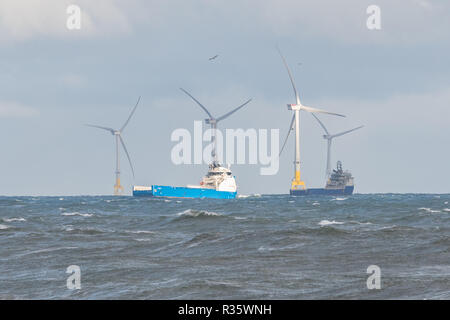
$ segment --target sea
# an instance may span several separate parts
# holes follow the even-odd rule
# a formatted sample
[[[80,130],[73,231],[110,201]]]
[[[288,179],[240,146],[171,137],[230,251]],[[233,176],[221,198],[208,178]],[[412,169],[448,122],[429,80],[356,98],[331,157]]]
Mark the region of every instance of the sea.
[[[344,196],[291,197],[287,195],[268,195],[248,194],[233,200],[141,198],[121,196],[0,197],[0,299],[328,299],[450,299],[450,194],[359,194]]]

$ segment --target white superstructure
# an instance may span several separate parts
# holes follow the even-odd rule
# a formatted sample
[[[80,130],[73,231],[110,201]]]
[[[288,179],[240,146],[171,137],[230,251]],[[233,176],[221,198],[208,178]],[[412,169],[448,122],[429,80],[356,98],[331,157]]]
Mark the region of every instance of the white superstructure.
[[[208,173],[204,176],[199,185],[187,185],[188,188],[204,188],[213,189],[219,191],[236,192],[237,188],[236,182],[234,177],[230,169],[219,165],[220,164],[210,164],[209,167]]]

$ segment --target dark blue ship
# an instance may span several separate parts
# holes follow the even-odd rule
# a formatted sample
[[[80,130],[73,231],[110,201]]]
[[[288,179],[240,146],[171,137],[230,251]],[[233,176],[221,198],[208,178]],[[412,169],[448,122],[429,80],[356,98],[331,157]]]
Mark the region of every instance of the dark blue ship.
[[[351,195],[354,190],[354,179],[350,172],[342,170],[342,163],[338,160],[336,169],[333,170],[326,184],[325,188],[315,188],[293,189],[290,190],[290,195],[296,196],[311,195],[331,195],[335,196],[344,195]]]

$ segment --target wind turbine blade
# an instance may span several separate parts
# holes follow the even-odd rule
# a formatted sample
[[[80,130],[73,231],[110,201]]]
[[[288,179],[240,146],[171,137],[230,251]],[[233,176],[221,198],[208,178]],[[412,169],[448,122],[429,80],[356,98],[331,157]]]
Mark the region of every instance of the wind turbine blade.
[[[115,130],[111,128],[107,127],[100,126],[96,125],[85,124],[85,126],[93,127],[101,129],[108,131],[110,131],[113,135],[115,131]]]
[[[279,48],[277,46],[278,53],[279,53],[286,68],[292,85],[294,91],[297,104],[300,105],[300,99],[297,90],[295,86],[294,80],[289,68],[286,61]]]
[[[251,101],[253,100],[251,99],[250,99],[243,104],[233,110],[222,116],[216,119],[218,121],[219,121],[226,118],[237,111],[243,107]]]
[[[320,113],[332,115],[343,117],[347,117],[345,115],[334,113],[319,109],[311,107],[301,105],[300,109],[303,110],[313,113]]]
[[[295,114],[294,114],[291,121],[288,133],[285,139],[279,154],[280,157],[282,152],[283,151],[286,144],[288,140],[288,138],[290,134],[293,129],[293,125],[295,120]]]
[[[120,132],[122,132],[129,122],[135,111],[139,103],[141,97],[139,95],[139,97],[135,106],[132,111],[127,120],[124,124],[120,130]]]
[[[361,128],[365,126],[360,126],[358,127],[357,127],[353,129],[349,130],[336,134],[332,135],[331,138],[332,138],[344,135],[348,133],[352,132]]]
[[[318,121],[320,125],[324,130],[327,135],[329,135],[329,133],[324,125],[317,116],[313,113],[311,113],[314,118]]]
[[[205,106],[204,106],[197,100],[188,92],[182,88],[179,89],[182,91],[186,94],[194,101],[207,113],[210,118],[210,119],[214,119],[214,118],[211,114],[206,108]]]
[[[132,164],[131,159],[128,152],[124,142],[120,134],[118,135],[121,143],[128,159],[132,172],[133,176],[133,180],[134,178],[134,169]]]

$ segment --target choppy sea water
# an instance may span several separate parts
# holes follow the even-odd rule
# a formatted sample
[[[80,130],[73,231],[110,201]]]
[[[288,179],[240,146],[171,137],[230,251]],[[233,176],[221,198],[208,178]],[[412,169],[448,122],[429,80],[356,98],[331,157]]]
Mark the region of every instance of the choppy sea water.
[[[251,195],[232,200],[202,200],[95,196],[63,197],[0,197],[0,299],[450,299],[450,195],[383,194],[379,195],[356,195],[344,197],[292,197],[285,195]],[[81,269],[81,290],[68,290],[66,268],[77,264]],[[381,289],[368,290],[366,283],[369,265],[378,265],[381,271]]]

